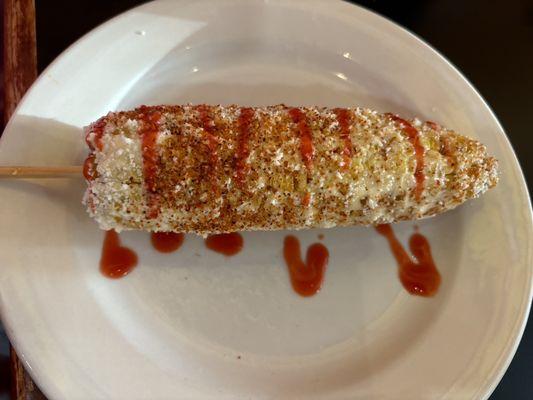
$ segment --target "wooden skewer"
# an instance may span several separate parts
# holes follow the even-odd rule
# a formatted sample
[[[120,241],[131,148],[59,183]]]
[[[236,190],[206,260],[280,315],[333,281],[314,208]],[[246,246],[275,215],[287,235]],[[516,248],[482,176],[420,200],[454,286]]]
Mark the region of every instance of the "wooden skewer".
[[[84,167],[80,166],[62,166],[46,167],[24,166],[0,166],[0,179],[22,179],[45,178],[79,178],[83,177],[82,172]]]

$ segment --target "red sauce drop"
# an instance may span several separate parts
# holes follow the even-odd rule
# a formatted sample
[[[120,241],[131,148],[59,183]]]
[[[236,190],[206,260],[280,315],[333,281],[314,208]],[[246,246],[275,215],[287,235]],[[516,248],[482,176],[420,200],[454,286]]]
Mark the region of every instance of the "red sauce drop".
[[[122,246],[118,235],[114,230],[106,231],[102,251],[100,262],[100,270],[103,275],[110,278],[120,278],[130,273],[137,264],[138,258],[135,252],[128,248]]]
[[[89,154],[84,163],[83,168],[83,175],[87,181],[91,181],[95,179],[97,175],[96,169],[95,166],[95,155],[93,154]]]
[[[141,109],[141,128],[140,133],[142,150],[143,168],[144,184],[147,195],[148,209],[147,218],[156,218],[159,213],[159,199],[157,193],[157,174],[159,166],[159,157],[156,144],[158,135],[158,122],[161,116],[160,112],[144,105]]]
[[[175,251],[180,248],[184,241],[184,233],[164,232],[151,232],[151,242],[154,248],[158,251],[164,253],[170,253]]]
[[[307,122],[305,114],[301,110],[297,108],[291,108],[289,111],[289,115],[291,116],[293,123],[297,124],[298,126],[300,141],[300,150],[301,156],[307,168],[311,170],[314,156],[314,150],[311,131]]]
[[[393,114],[388,113],[387,115],[394,121],[399,123],[404,131],[407,135],[415,151],[416,158],[415,177],[416,182],[415,193],[415,199],[419,201],[424,188],[425,175],[424,174],[424,148],[421,144],[418,130],[412,126],[409,122]]]
[[[206,247],[216,252],[229,256],[235,255],[241,251],[243,247],[243,240],[242,236],[238,233],[229,233],[227,234],[219,234],[208,236],[205,241]]]
[[[418,233],[413,234],[409,241],[409,245],[411,252],[416,260],[416,262],[411,258],[396,237],[392,228],[389,224],[383,224],[376,227],[377,232],[385,237],[388,241],[389,245],[398,264],[400,281],[406,290],[412,294],[427,297],[435,295],[440,285],[441,277],[436,267],[432,256],[429,242],[422,234]]]
[[[318,239],[320,240],[324,240],[324,236],[325,238],[324,234],[318,234]]]
[[[351,113],[346,109],[341,108],[337,108],[333,110],[335,113],[340,126],[341,138],[343,139],[344,143],[343,153],[344,169],[348,169],[352,155],[352,143],[350,135]]]
[[[295,237],[290,235],[285,238],[283,252],[285,261],[288,267],[290,277],[292,286],[295,291],[302,296],[306,297],[314,295],[320,290],[324,277],[329,258],[329,253],[326,247],[318,242],[308,247],[305,264],[302,260],[299,240]]]
[[[254,110],[251,108],[241,108],[238,123],[239,134],[238,141],[238,145],[236,153],[236,180],[238,184],[242,186],[249,168],[249,167],[246,161],[250,152],[249,145],[249,141],[251,134],[250,126],[254,115]]]

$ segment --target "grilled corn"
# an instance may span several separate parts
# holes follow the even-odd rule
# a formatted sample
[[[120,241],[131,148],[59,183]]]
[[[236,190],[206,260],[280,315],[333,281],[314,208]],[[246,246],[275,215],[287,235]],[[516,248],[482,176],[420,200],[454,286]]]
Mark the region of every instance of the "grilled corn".
[[[84,199],[89,213],[103,229],[190,232],[202,235],[247,230],[268,230],[379,224],[429,217],[453,208],[467,200],[477,197],[496,184],[498,179],[496,159],[488,156],[482,144],[431,122],[409,120],[363,108],[336,109],[312,107],[293,108],[282,105],[259,107],[185,105],[181,106],[144,106],[132,111],[112,112],[86,128],[86,139],[91,151],[85,165],[88,186]]]

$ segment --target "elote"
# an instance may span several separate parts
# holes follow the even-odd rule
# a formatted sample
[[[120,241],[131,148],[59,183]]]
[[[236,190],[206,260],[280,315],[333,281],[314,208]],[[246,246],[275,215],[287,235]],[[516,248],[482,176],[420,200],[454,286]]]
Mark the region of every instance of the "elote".
[[[429,217],[453,208],[467,200],[477,197],[498,182],[497,161],[488,155],[482,144],[431,122],[403,119],[395,115],[361,108],[288,107],[284,105],[257,107],[194,105],[142,106],[132,111],[111,112],[86,128],[86,140],[91,150],[85,164],[84,172],[88,185],[84,200],[89,213],[103,229],[156,231],[194,233],[202,235],[249,230],[268,230],[379,224]]]

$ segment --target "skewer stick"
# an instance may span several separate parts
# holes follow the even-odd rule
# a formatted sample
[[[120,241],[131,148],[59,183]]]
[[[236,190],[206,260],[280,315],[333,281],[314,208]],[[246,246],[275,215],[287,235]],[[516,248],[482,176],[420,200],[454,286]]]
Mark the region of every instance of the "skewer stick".
[[[82,178],[83,166],[59,166],[47,167],[25,166],[0,166],[0,179],[23,179],[46,178]]]

